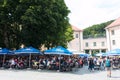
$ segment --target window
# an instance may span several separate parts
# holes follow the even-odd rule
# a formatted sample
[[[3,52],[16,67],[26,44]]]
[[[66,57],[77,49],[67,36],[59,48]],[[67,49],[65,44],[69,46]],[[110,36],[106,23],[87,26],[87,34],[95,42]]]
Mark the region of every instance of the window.
[[[88,47],[88,42],[87,43],[86,41],[85,46]]]
[[[112,40],[112,44],[115,45],[115,40]]]
[[[115,35],[115,34],[114,30],[111,30],[111,34],[114,35]]]
[[[78,38],[78,34],[76,34],[76,38]]]
[[[96,42],[93,42],[93,46],[96,46]]]
[[[103,42],[102,41],[101,46],[105,46],[105,43]]]

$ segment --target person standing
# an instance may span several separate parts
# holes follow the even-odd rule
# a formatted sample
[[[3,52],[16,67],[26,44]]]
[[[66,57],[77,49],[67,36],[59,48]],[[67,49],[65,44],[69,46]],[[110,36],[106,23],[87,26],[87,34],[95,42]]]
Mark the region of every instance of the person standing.
[[[107,72],[107,77],[111,77],[111,72],[112,60],[111,61],[109,57],[108,56],[105,62],[105,64]]]
[[[90,58],[88,62],[89,68],[87,68],[91,71],[94,71],[94,63],[93,58]]]

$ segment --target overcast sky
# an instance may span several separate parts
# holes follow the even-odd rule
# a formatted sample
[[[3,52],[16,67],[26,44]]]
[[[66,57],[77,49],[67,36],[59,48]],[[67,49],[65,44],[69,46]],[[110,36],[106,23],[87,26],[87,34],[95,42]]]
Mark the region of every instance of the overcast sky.
[[[91,26],[95,24],[97,24],[111,20],[115,19],[119,17],[120,17],[120,0],[65,0],[65,2],[71,12],[68,17],[69,17],[70,21],[71,24],[80,28],[83,29],[87,27]]]

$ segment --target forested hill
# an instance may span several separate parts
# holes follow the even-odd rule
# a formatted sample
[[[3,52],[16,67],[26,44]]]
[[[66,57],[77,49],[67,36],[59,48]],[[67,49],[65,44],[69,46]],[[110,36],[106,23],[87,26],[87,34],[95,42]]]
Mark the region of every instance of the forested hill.
[[[89,38],[93,37],[93,38],[97,37],[101,37],[105,36],[106,32],[105,34],[105,27],[107,26],[115,20],[113,20],[99,24],[93,25],[85,29],[84,28],[83,34],[84,38]]]

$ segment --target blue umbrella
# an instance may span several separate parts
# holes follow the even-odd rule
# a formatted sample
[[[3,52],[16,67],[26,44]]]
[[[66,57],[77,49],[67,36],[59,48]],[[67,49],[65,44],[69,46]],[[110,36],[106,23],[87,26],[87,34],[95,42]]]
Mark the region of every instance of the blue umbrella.
[[[72,52],[71,52],[63,47],[61,46],[56,47],[45,51],[44,50],[44,54],[55,54],[60,56],[61,58],[61,55],[72,55]],[[59,61],[59,71],[60,69],[60,59]]]
[[[42,54],[41,51],[35,48],[31,47],[25,47],[27,48],[22,48],[15,51],[14,53],[17,54],[29,54],[29,69],[30,67],[31,54]]]
[[[60,46],[47,50],[44,51],[44,54],[52,54],[65,55],[72,55],[72,52],[71,52],[63,47],[61,46]]]
[[[120,55],[120,49],[114,49],[112,50],[107,52],[106,54],[109,56],[115,56]]]
[[[3,48],[1,48],[0,51],[0,55],[4,55],[3,58],[3,64],[2,64],[4,67],[4,62],[7,54],[12,54],[12,52],[6,48],[1,49]]]
[[[12,52],[6,48],[1,49],[3,48],[0,49],[0,54],[10,54]]]
[[[15,54],[43,54],[40,52],[41,51],[32,47],[25,47],[27,48],[22,48],[15,51]]]

